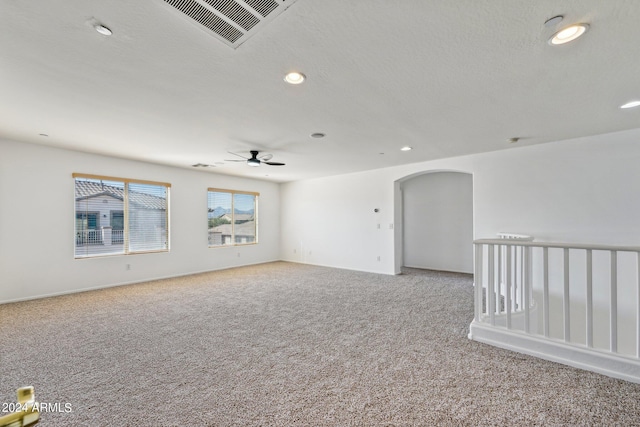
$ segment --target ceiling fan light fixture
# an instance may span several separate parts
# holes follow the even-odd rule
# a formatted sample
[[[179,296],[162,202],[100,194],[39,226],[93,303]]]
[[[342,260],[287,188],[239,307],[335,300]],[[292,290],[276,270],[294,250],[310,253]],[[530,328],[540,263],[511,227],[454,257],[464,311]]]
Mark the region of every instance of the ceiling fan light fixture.
[[[559,45],[567,43],[572,41],[580,37],[586,32],[590,25],[583,23],[578,23],[565,28],[557,32],[553,35],[549,41],[550,45]]]
[[[247,164],[250,166],[255,167],[259,167],[261,163],[261,161],[255,158],[251,158],[247,160]]]
[[[291,72],[287,74],[286,74],[284,78],[285,82],[286,82],[293,85],[297,85],[302,83],[305,81],[306,77],[305,75],[299,72]]]

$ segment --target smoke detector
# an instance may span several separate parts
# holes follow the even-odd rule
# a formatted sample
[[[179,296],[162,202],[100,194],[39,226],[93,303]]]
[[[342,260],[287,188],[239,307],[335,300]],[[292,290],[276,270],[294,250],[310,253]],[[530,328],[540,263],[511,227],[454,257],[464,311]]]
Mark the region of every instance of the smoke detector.
[[[298,0],[162,0],[198,27],[227,45],[235,49],[256,33],[265,25],[286,10]]]

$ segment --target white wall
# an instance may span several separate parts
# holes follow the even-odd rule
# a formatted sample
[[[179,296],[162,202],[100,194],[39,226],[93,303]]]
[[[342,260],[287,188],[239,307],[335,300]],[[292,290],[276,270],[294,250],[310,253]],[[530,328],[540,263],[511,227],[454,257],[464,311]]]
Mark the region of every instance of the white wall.
[[[282,237],[282,259],[390,274],[399,273],[398,253],[402,251],[401,226],[397,195],[398,181],[422,172],[449,170],[471,173],[473,177],[474,205],[474,238],[492,238],[500,231],[531,234],[539,240],[629,245],[638,245],[640,237],[640,129],[551,143],[505,149],[501,151],[433,161],[346,175],[282,184],[282,222],[285,228]],[[375,207],[381,209],[377,215],[372,212]],[[394,224],[396,231],[388,229],[389,224]]]
[[[277,260],[280,256],[280,193],[279,184],[202,172],[179,169],[4,140],[0,140],[0,302],[4,302],[185,274]],[[171,183],[170,200],[170,252],[164,253],[113,256],[87,259],[74,259],[74,172],[166,182]],[[239,247],[208,248],[207,233],[207,191],[209,187],[224,188],[260,192],[259,244]],[[128,263],[132,270],[125,270]]]
[[[388,201],[394,199],[393,182],[389,185],[378,179],[368,182],[369,174],[350,174],[321,179],[288,183],[282,185],[282,193],[283,206],[281,223],[283,227],[282,246],[282,258],[291,261],[384,273],[393,270],[393,225],[394,205]]]
[[[437,270],[473,273],[473,192],[472,175],[452,172],[437,172],[416,176],[402,183],[403,210],[403,244],[404,266]]]
[[[0,302],[20,299],[280,259],[390,274],[398,273],[401,264],[402,236],[401,199],[398,195],[400,181],[422,172],[449,170],[471,173],[474,178],[474,238],[494,237],[499,231],[533,234],[538,240],[638,245],[640,235],[640,129],[487,153],[278,185],[272,183],[167,167],[9,141],[0,139]],[[167,253],[74,260],[73,255],[74,200],[73,172],[171,182],[171,251]],[[206,232],[206,190],[209,186],[260,192],[260,241],[259,245],[234,248],[208,248]]]

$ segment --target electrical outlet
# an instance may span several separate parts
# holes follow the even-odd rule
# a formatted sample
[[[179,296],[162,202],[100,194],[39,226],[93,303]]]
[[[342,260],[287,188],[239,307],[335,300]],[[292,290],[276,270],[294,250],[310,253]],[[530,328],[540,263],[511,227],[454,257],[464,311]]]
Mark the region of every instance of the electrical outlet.
[[[377,256],[377,261],[381,261],[381,257],[379,256]]]
[[[127,270],[131,270],[131,266],[130,264],[126,264],[125,269]]]
[[[240,257],[241,255],[239,251],[237,254],[237,257]]]
[[[296,254],[297,253],[297,249],[293,249],[293,253]]]

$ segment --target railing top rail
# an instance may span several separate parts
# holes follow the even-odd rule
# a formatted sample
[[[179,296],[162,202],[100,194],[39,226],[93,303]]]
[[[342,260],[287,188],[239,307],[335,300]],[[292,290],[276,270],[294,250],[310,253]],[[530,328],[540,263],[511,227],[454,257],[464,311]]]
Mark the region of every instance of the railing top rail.
[[[594,244],[572,243],[552,242],[532,241],[513,239],[478,239],[473,242],[477,245],[488,244],[508,246],[522,246],[548,248],[557,248],[593,250],[615,251],[640,252],[640,246],[624,246],[612,245]]]

